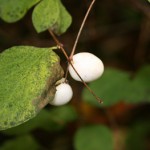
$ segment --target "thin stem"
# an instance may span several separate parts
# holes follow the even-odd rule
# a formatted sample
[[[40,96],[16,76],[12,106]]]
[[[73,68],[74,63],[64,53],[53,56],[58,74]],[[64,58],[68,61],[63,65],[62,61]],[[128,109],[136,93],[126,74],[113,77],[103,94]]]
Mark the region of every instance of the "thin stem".
[[[85,24],[87,18],[89,14],[91,9],[92,9],[93,3],[94,5],[95,0],[93,0],[90,5],[83,20],[78,33],[73,47],[70,57],[71,60],[75,52],[78,41],[81,34],[83,28]]]
[[[49,32],[56,43],[58,47],[58,49],[60,49],[63,53],[64,54],[68,61],[69,63],[69,58],[65,50],[62,45],[58,40],[54,34],[49,28],[48,30]],[[67,66],[67,70],[65,74],[65,81],[67,81],[68,72],[68,68]]]
[[[65,50],[62,45],[58,40],[54,34],[49,28],[48,30],[49,32],[56,43],[58,47],[63,53],[68,61],[68,62],[72,67],[76,73],[79,77],[82,82],[92,95],[96,98],[99,103],[104,103],[102,101],[92,90],[84,81],[77,71],[74,67],[72,63]]]
[[[49,29],[48,30],[49,32],[56,43],[59,49],[61,49],[61,50],[67,59],[68,61],[69,59],[69,58],[65,50],[62,45],[57,39],[53,32]]]
[[[89,91],[97,100],[99,103],[103,103],[103,102],[93,91],[84,81],[75,68],[71,62],[72,61],[69,62],[71,66],[74,70],[84,85]]]

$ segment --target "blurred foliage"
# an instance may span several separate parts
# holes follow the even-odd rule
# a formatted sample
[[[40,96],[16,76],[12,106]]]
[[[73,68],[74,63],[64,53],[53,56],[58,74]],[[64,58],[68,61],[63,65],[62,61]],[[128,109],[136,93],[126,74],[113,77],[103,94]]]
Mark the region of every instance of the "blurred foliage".
[[[78,129],[78,130],[75,135],[74,143],[75,147],[76,150],[84,150],[82,149],[91,150],[96,150],[100,149],[105,150],[113,150],[113,137],[111,132],[107,127],[100,125],[88,125],[90,126],[83,127]]]
[[[15,150],[28,149],[28,148],[32,150],[37,149],[35,150],[39,149],[39,146],[41,150],[43,148],[38,143],[32,136],[31,133],[39,129],[41,129],[47,132],[54,132],[59,131],[65,128],[67,124],[76,120],[77,118],[77,114],[75,110],[72,106],[67,105],[65,106],[61,106],[56,108],[52,108],[51,110],[44,109],[33,119],[21,125],[7,130],[1,131],[1,133],[5,134],[8,136],[13,136],[13,138],[1,145],[0,144],[0,149],[4,150],[15,149]]]
[[[36,150],[40,149],[40,145],[38,145],[38,143],[33,139],[35,138],[33,138],[29,135],[25,135],[25,136],[14,138],[16,139],[9,140],[3,144],[0,148],[2,150],[13,150],[11,149],[18,150],[28,150],[26,149]]]
[[[59,130],[63,128],[67,125],[67,123],[74,121],[77,119],[77,114],[73,107],[71,106],[59,106],[61,107],[50,109],[52,110],[43,109],[36,117],[21,125],[7,130],[1,131],[4,133],[8,135],[21,135],[26,134],[36,129],[41,128],[47,131],[55,131]]]
[[[103,105],[99,105],[99,103],[97,103],[89,91],[86,88],[83,92],[83,96],[84,100],[90,102],[90,104],[93,104],[97,106],[107,106],[112,105],[118,102],[124,98],[126,94],[126,90],[128,90],[129,80],[129,75],[126,73],[125,72],[113,69],[105,69],[104,73],[101,78],[100,78],[94,82],[90,83],[89,86],[93,89],[95,93],[97,93],[100,98],[105,100]],[[117,94],[114,94],[115,93]]]
[[[114,69],[107,68],[104,73],[103,76],[96,81],[89,84],[89,85],[98,95],[102,99],[104,99],[104,104],[101,106],[110,106],[122,101],[129,103],[149,102],[150,102],[150,66],[144,66],[136,73],[135,77],[131,78],[130,74],[126,73],[126,72]],[[94,105],[102,107],[93,99],[93,97],[86,88],[83,92],[83,96],[84,100]]]

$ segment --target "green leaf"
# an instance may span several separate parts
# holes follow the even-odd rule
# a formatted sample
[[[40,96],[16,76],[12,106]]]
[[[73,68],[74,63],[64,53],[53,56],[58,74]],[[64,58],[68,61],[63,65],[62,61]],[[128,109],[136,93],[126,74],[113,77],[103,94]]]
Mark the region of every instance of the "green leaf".
[[[16,126],[34,117],[44,106],[48,104],[51,99],[52,101],[55,93],[55,82],[60,79],[63,75],[63,71],[59,63],[59,57],[51,50],[54,48],[39,48],[28,46],[16,46],[18,47],[13,47],[4,51],[4,52],[0,54],[0,112],[0,119],[1,117],[0,126],[0,130],[6,129],[11,127]]]
[[[126,96],[126,102],[131,103],[146,102],[150,102],[150,66],[147,65],[147,66],[142,67],[137,73],[135,77],[132,81],[129,87],[128,88],[128,92]]]
[[[58,0],[59,6],[60,11],[59,16],[56,23],[55,24],[52,29],[57,35],[59,35],[65,32],[66,32],[66,31],[71,24],[72,20],[71,16],[70,15],[66,9],[63,5],[60,0]]]
[[[92,125],[90,126],[79,128],[80,129],[76,132],[74,140],[74,145],[76,150],[85,150],[83,149],[88,150],[113,150],[113,137],[112,133],[107,127],[100,125]]]
[[[133,103],[146,102],[150,102],[150,66],[143,66],[145,67],[141,68],[135,77],[136,78],[131,79],[129,74],[125,72],[114,69],[111,69],[107,68],[104,73],[102,77],[96,81],[89,84],[90,88],[104,101],[103,105],[100,105],[93,97],[90,92],[86,89],[84,89],[83,94],[83,99],[87,102],[93,105],[98,107],[105,106],[110,106],[115,104],[121,101],[123,101],[127,103]]]
[[[0,148],[2,150],[28,150],[26,149],[36,150],[41,148],[37,142],[29,135],[24,136],[18,137],[17,138],[10,140],[9,140],[3,144]]]
[[[60,0],[43,0],[35,7],[33,12],[32,17],[33,24],[35,28],[38,33],[42,32],[48,29],[52,30],[57,34],[61,34],[65,32],[70,25],[71,23],[71,17],[65,8],[62,4]]]
[[[120,101],[121,99],[122,101],[125,97],[130,83],[129,79],[129,75],[126,73],[125,72],[113,69],[108,69],[110,68],[106,69],[102,77],[97,80],[93,82],[89,85],[92,90],[105,102],[101,105],[94,99],[90,92],[86,89],[84,89],[83,94],[83,99],[89,103],[91,104],[99,107],[104,106],[108,106],[113,105]]]
[[[57,20],[59,16],[59,6],[57,0],[42,0],[34,9],[32,16],[32,18],[33,24],[35,28],[38,33],[46,30],[53,27]]]
[[[2,132],[9,135],[20,135],[29,133],[29,132],[38,128],[40,128],[49,131],[53,131],[61,129],[68,123],[73,121],[77,119],[77,114],[73,107],[68,105],[64,105],[66,106],[62,106],[54,108],[53,108],[50,110],[43,109],[36,117],[21,125],[4,131]]]
[[[67,105],[63,106],[57,107],[51,110],[50,117],[54,119],[55,121],[64,124],[62,123],[67,123],[76,119],[77,119],[77,114],[75,110],[72,106]]]
[[[41,0],[0,0],[0,17],[5,21],[9,23],[15,22],[19,20],[23,17],[24,17],[24,16],[30,8],[40,1]]]
[[[150,89],[150,66],[149,65],[145,65],[147,66],[142,67],[138,72],[134,80],[140,80],[141,83],[140,84],[142,87]]]
[[[77,119],[77,114],[75,110],[72,106],[66,105],[64,106],[55,107],[49,111],[49,115],[48,113],[47,116],[48,118],[45,117],[45,123],[42,123],[40,126],[41,128],[46,130],[49,131],[59,130],[66,126],[67,124],[68,123],[73,121]]]

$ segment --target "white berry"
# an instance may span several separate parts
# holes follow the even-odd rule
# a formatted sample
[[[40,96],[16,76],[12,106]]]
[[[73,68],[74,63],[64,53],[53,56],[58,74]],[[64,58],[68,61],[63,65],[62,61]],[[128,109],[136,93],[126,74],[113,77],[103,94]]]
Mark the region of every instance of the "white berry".
[[[67,83],[60,83],[60,84],[56,86],[56,91],[55,96],[53,100],[53,101],[50,102],[50,104],[57,106],[63,105],[69,102],[71,99],[73,95],[73,92],[71,86]]]
[[[72,63],[74,67],[79,74],[85,82],[88,82],[93,81],[97,79],[103,74],[104,68],[103,62],[96,56],[93,54],[86,52],[82,52],[77,54],[76,53],[73,57],[73,59]],[[82,81],[81,80],[78,76],[70,64],[69,66],[69,70],[70,74],[72,77],[74,79],[78,81]]]

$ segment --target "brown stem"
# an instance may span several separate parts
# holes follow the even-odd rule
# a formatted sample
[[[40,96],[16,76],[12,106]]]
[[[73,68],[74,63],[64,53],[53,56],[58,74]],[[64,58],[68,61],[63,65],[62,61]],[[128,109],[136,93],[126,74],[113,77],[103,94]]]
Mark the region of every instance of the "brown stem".
[[[99,103],[103,103],[103,101],[93,92],[94,91],[90,89],[90,88],[84,81],[77,71],[74,67],[72,63],[70,62],[69,62],[71,66],[74,70],[82,82],[92,95],[96,98]]]
[[[91,88],[87,85],[79,74],[74,67],[72,63],[65,50],[62,45],[58,40],[54,34],[49,28],[48,30],[49,32],[56,43],[58,47],[63,53],[68,61],[68,62],[74,70],[82,82],[89,91],[96,99],[99,103],[100,103],[104,102],[93,92]]]
[[[54,34],[49,28],[48,30],[49,32],[56,43],[59,49],[61,49],[61,50],[69,62],[69,58],[65,50],[62,45],[58,40]]]
[[[76,39],[71,53],[70,58],[72,61],[72,58],[75,52],[78,41],[81,34],[83,28],[85,24],[87,18],[89,14],[91,9],[92,9],[93,3],[94,5],[95,0],[93,0],[90,5],[83,20],[78,33]]]

